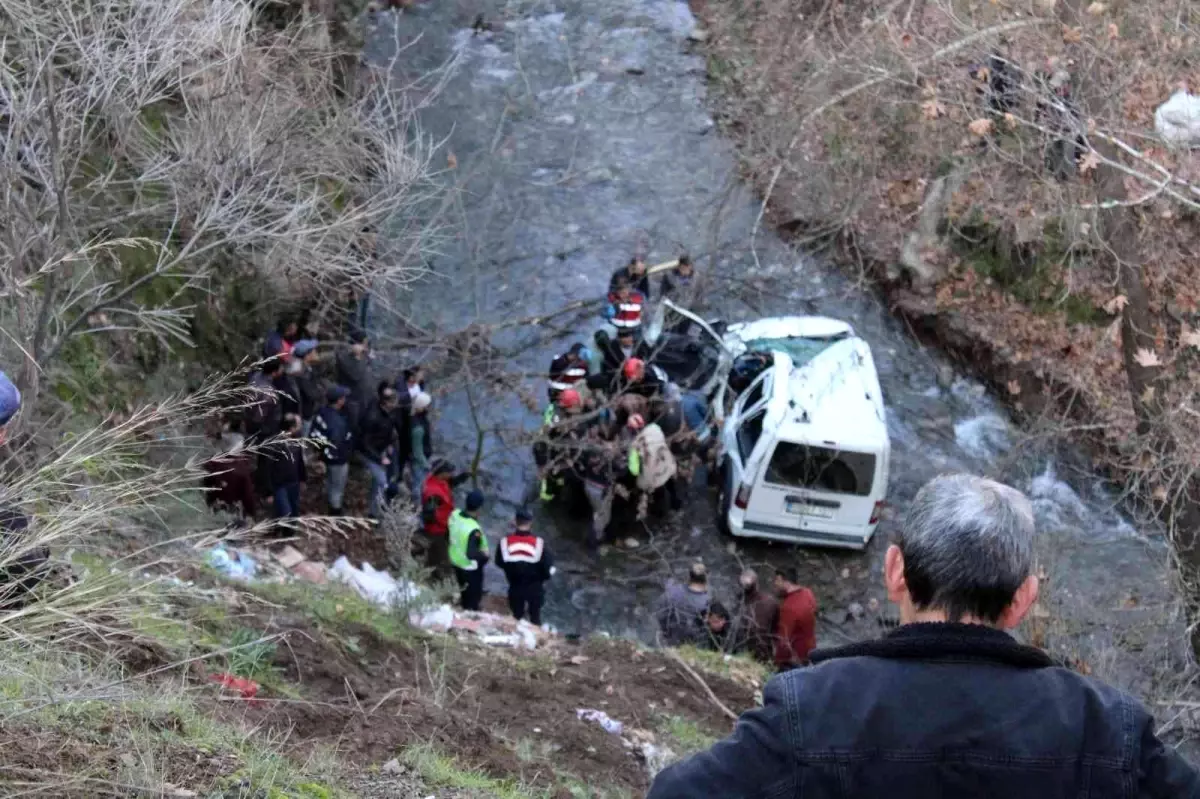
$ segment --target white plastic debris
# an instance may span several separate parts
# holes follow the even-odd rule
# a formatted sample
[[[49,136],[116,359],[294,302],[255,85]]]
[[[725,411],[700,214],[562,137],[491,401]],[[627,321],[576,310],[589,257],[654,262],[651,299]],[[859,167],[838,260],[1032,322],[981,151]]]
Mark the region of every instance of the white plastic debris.
[[[623,723],[612,718],[602,711],[594,709],[577,709],[577,718],[586,721],[591,721],[597,723],[606,731],[612,734],[619,735],[623,732],[624,728]]]
[[[224,545],[218,544],[208,552],[208,563],[215,569],[225,575],[234,579],[247,581],[253,579],[257,572],[257,564],[253,558],[244,553],[235,551],[231,553]]]
[[[1160,137],[1168,143],[1180,146],[1200,146],[1200,98],[1185,91],[1179,90],[1155,110],[1155,128]]]
[[[451,606],[444,604],[438,607],[419,613],[410,614],[410,621],[418,627],[422,629],[444,632],[449,631],[454,623],[456,613]]]
[[[329,572],[330,579],[347,584],[366,599],[382,607],[387,608],[413,601],[419,596],[420,592],[416,586],[406,581],[398,581],[386,571],[377,571],[368,563],[363,563],[361,569],[352,566],[345,556],[341,556],[334,563]]]

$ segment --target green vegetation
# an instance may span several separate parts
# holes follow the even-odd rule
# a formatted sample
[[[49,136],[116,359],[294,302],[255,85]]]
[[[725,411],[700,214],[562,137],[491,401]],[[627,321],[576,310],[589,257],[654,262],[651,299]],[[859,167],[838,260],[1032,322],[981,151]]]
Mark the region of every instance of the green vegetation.
[[[745,654],[730,655],[685,645],[674,650],[682,660],[699,671],[724,677],[743,684],[763,685],[773,673],[769,667]]]
[[[276,604],[285,605],[302,613],[325,632],[334,633],[340,628],[362,627],[368,629],[381,641],[394,644],[410,644],[424,635],[409,624],[406,610],[387,611],[369,602],[347,587],[334,584],[319,586],[304,582],[286,583],[255,582],[249,585],[236,584],[250,595]],[[353,638],[342,637],[352,652],[355,645]]]
[[[667,745],[678,755],[683,758],[707,749],[717,742],[718,738],[700,727],[695,722],[676,715],[662,717],[658,726],[660,732],[666,739]]]
[[[471,792],[482,797],[493,797],[497,799],[528,799],[531,795],[528,791],[510,780],[497,779],[465,766],[453,758],[440,753],[431,745],[408,747],[399,758],[420,775],[422,779],[434,785]]]

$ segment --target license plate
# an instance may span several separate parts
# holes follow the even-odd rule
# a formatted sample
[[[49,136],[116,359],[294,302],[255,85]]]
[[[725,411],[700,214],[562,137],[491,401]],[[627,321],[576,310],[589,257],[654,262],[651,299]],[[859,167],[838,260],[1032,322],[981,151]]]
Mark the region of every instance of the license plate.
[[[786,511],[791,514],[808,516],[816,518],[827,519],[832,519],[834,514],[832,510],[816,507],[803,502],[798,502],[786,501]]]

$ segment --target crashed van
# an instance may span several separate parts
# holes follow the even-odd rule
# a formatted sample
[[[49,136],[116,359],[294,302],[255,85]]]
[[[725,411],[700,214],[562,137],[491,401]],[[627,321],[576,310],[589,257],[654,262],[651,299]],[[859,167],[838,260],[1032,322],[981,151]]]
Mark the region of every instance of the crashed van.
[[[654,361],[687,391],[705,397],[711,415],[711,434],[716,437],[720,528],[731,535],[809,545],[862,550],[868,545],[877,526],[887,493],[890,450],[883,397],[870,348],[846,322],[819,316],[785,316],[727,325],[706,320],[668,300],[662,300],[645,329],[645,339],[656,351]]]

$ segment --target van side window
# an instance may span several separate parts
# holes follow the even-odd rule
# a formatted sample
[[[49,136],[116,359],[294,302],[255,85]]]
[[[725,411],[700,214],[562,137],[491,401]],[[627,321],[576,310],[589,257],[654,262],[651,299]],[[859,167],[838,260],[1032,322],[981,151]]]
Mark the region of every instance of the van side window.
[[[751,408],[762,398],[764,391],[765,379],[759,380],[747,390],[743,404],[743,408]]]
[[[765,407],[742,422],[737,433],[738,447],[743,463],[748,459],[761,435],[766,411]]]

